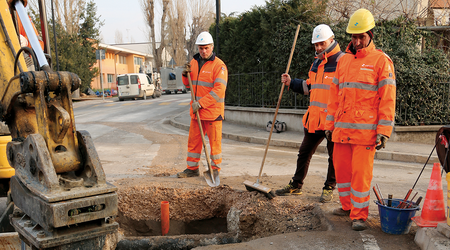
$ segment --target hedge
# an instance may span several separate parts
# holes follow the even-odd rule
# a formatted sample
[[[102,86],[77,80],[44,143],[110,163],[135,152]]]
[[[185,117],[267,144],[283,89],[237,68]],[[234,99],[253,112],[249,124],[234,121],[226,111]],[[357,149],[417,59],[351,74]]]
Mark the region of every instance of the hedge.
[[[311,34],[314,27],[322,23],[329,24],[335,34],[335,38],[339,43],[343,52],[350,41],[350,35],[345,33],[347,22],[334,22],[325,16],[325,2],[304,0],[290,0],[286,1],[272,0],[266,2],[265,6],[257,7],[236,17],[226,17],[219,23],[220,35],[220,52],[219,56],[227,65],[230,77],[227,87],[226,98],[226,105],[274,107],[277,102],[281,86],[280,79],[281,74],[285,72],[296,28],[300,23],[300,29],[289,73],[293,77],[305,79],[314,57],[314,48],[311,42]],[[444,51],[433,48],[436,38],[433,32],[416,29],[415,21],[400,17],[394,20],[377,22],[373,31],[375,46],[381,49],[393,59],[397,82],[396,125],[444,124],[450,122],[449,97],[450,76],[449,60]],[[297,102],[307,104],[306,98],[286,90],[282,99],[282,108],[298,108]],[[273,72],[276,77],[260,76],[258,81],[253,81],[254,74],[241,75],[241,73],[262,72]],[[249,93],[258,92],[257,94],[249,94],[245,96],[245,104],[236,98],[244,98],[245,90]],[[215,38],[215,24],[209,29]],[[232,76],[248,77],[245,81],[236,77]],[[421,50],[422,38],[425,42]]]

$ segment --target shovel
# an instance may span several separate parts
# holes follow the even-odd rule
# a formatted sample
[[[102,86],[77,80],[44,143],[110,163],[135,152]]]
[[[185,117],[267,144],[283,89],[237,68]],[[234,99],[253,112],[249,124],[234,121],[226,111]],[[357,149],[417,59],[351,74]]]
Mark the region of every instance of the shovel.
[[[255,183],[247,180],[243,183],[248,191],[258,191],[262,193],[267,197],[270,199],[272,199],[276,196],[271,189],[271,188],[263,186],[260,184],[260,180],[266,157],[271,139],[272,134],[274,126],[275,126],[276,117],[279,109],[285,85],[283,82],[279,96],[274,116],[272,124],[266,146],[258,177],[256,182]],[[289,72],[290,66],[295,48],[296,43],[300,27],[300,25],[298,25],[296,31],[288,63],[286,70],[286,74]]]
[[[208,170],[203,172],[204,177],[207,183],[210,187],[215,187],[219,185],[220,183],[220,179],[218,175],[214,176],[214,172],[211,165],[210,160],[209,154],[207,149],[204,135],[200,118],[199,113],[197,110],[196,115],[200,132],[201,136],[206,159],[208,167]],[[195,101],[195,95],[193,91],[192,83],[191,78],[189,73],[188,72],[187,76],[191,92],[192,101]]]

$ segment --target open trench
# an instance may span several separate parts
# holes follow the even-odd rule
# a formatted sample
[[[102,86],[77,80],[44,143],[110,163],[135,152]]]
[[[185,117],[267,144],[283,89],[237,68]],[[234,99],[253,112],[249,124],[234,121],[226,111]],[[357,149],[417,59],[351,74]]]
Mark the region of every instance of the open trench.
[[[326,227],[317,214],[312,203],[305,203],[299,200],[274,199],[270,200],[260,193],[235,190],[225,185],[213,188],[171,188],[155,185],[139,185],[119,189],[119,215],[117,219],[120,225],[119,231],[124,236],[118,243],[116,249],[190,249],[199,246],[234,243],[273,235],[300,231],[325,230]],[[169,201],[170,210],[170,228],[167,236],[161,236],[161,201]]]
[[[185,167],[187,136],[159,133],[153,131],[142,134],[146,139],[160,146],[157,155],[150,164],[141,167],[145,174],[140,178],[133,177],[115,180],[114,185],[118,185],[119,214],[116,219],[119,224],[119,237],[116,249],[190,249],[200,246],[224,244],[242,242],[273,235],[302,231],[324,230],[328,229],[326,223],[321,220],[320,214],[311,199],[285,199],[277,198],[270,200],[260,193],[241,190],[243,180],[250,176],[221,177],[222,185],[213,188],[206,186],[202,177],[182,179],[173,178],[177,172],[182,171]],[[161,236],[161,201],[168,201],[170,214],[170,228],[167,235]],[[140,133],[148,130],[125,124],[107,124],[132,133]],[[271,177],[263,177],[265,185],[274,186],[282,185],[270,181]],[[238,163],[238,159],[230,159],[227,155],[223,160],[228,164]],[[282,178],[283,184],[286,179]]]

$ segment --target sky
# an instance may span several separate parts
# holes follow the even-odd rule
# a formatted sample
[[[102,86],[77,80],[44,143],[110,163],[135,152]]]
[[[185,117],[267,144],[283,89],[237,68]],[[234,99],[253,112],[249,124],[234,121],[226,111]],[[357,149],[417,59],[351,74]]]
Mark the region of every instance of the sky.
[[[104,23],[101,29],[102,42],[108,44],[114,44],[116,29],[122,33],[124,43],[133,42],[135,43],[148,41],[147,34],[147,29],[145,24],[145,20],[141,5],[141,0],[130,0],[126,1],[122,0],[94,0],[97,7],[97,14]],[[220,0],[221,4],[221,12],[228,15],[232,12],[236,12],[238,14],[249,10],[254,6],[261,6],[265,5],[265,0]],[[215,0],[212,0],[215,7]]]

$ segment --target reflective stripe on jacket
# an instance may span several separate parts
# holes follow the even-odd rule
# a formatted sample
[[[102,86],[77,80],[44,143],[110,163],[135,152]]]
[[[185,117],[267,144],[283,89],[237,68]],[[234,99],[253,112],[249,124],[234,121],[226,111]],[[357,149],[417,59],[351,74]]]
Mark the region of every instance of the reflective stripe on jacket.
[[[305,81],[297,79],[291,82],[293,83],[292,90],[306,95],[310,94],[310,104],[307,111],[303,117],[303,126],[307,129],[309,133],[315,133],[316,130],[324,130],[326,117],[326,112],[328,101],[330,86],[332,82],[338,61],[343,54],[337,41],[329,53],[325,53],[323,61],[317,58],[313,63],[308,74],[309,79]]]
[[[395,115],[396,85],[393,62],[384,52],[375,49],[375,46],[372,40],[368,46],[358,51],[354,55],[349,49],[351,42],[347,48],[346,54],[339,60],[331,88],[325,130],[333,130],[332,142],[357,144],[364,145],[374,145],[376,140],[376,135],[381,134],[390,137],[394,125]]]
[[[226,66],[222,60],[216,57],[214,52],[210,59],[199,69],[200,54],[196,54],[190,63],[191,65],[191,71],[190,75],[192,81],[193,89],[191,89],[195,95],[202,108],[198,110],[201,120],[210,121],[219,120],[223,120],[224,116],[224,107],[225,93],[228,77],[228,72]],[[183,77],[183,83],[187,86],[189,86],[187,77]],[[197,119],[190,108],[191,119]]]

